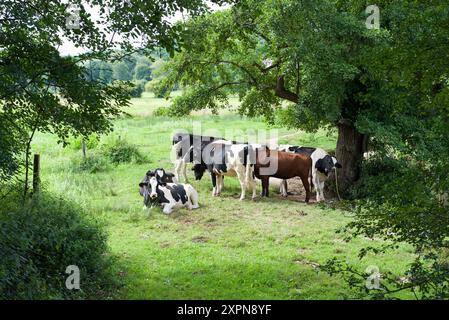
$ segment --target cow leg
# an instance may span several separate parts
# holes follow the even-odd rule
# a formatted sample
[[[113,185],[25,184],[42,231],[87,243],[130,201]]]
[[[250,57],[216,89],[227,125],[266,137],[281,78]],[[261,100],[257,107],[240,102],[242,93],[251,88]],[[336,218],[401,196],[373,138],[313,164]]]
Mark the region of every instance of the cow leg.
[[[222,182],[223,176],[219,174],[218,176],[217,174],[217,178],[216,189],[217,190],[216,194],[218,197],[221,193]]]
[[[175,166],[174,170],[175,178],[178,180],[176,181],[180,181],[180,175],[181,167],[183,160],[181,159],[177,159],[175,162]]]
[[[185,183],[188,183],[187,170],[187,164],[184,160],[183,163],[182,170],[185,181]]]
[[[269,197],[269,177],[267,177],[266,180],[266,197]]]
[[[163,213],[167,214],[171,214],[173,211],[173,206],[170,204],[166,204],[163,209]]]
[[[308,176],[304,177],[300,176],[302,177],[300,177],[306,192],[305,202],[308,203],[310,199],[310,189],[309,178]]]
[[[262,197],[268,197],[269,195],[269,177],[263,177],[261,178],[262,184]]]
[[[217,194],[217,176],[213,173],[211,171],[211,177],[213,188],[212,196],[216,196]]]
[[[255,199],[257,195],[256,192],[257,194],[256,187],[256,181],[254,179],[250,179],[249,182],[248,182],[252,190],[252,199]]]
[[[287,180],[283,180],[280,187],[280,192],[283,197],[287,197],[288,195],[288,193]]]
[[[325,201],[324,192],[324,183],[325,181],[324,180],[319,182],[320,186],[321,200],[324,201]]]
[[[224,176],[222,176],[220,182],[221,183],[220,186],[220,192],[223,190],[224,186]]]
[[[318,179],[318,175],[315,173],[313,173],[313,177],[312,178],[314,186],[315,184],[316,197],[316,201],[319,202],[320,200],[320,184]]]
[[[189,196],[188,194],[189,202],[188,200],[189,205],[189,209],[194,209],[199,208],[198,199],[199,198],[198,195],[197,191],[191,186],[189,188]]]
[[[239,170],[236,171],[238,179],[240,183],[241,189],[241,193],[240,200],[244,200],[246,192],[245,173]]]

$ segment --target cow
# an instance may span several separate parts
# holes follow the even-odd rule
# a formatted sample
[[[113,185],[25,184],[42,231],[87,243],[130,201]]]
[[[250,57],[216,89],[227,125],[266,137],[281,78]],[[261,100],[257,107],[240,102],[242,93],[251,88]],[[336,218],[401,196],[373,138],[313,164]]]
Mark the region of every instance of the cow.
[[[302,154],[310,156],[312,160],[311,181],[316,190],[316,202],[325,201],[324,192],[324,183],[328,178],[331,172],[338,168],[342,168],[342,165],[338,162],[336,158],[331,156],[324,150],[320,148],[307,147],[291,146],[283,146],[279,149],[284,149],[284,151],[298,154]],[[287,192],[285,183],[285,193]]]
[[[198,201],[198,193],[190,184],[170,183],[164,182],[166,175],[164,169],[157,169],[147,182],[141,183],[145,193],[151,200],[151,201],[159,203],[162,207],[165,214],[169,214],[178,208],[186,207],[191,210],[194,209],[199,208]]]
[[[144,188],[149,185],[149,181],[151,177],[155,177],[156,176],[155,171],[148,170],[141,182],[139,184],[139,191],[140,195],[144,197],[144,205],[143,209],[150,208],[150,209],[154,207],[155,206],[160,205],[160,202],[156,199],[151,199],[148,191],[149,189]],[[177,181],[173,174],[165,171],[161,178],[160,174],[157,177],[161,182],[166,183],[176,183]],[[164,170],[162,169],[156,169],[159,170]]]
[[[310,186],[308,178],[309,178],[310,172],[312,165],[312,160],[309,155],[291,153],[275,150],[271,150],[267,148],[260,148],[256,150],[256,162],[254,166],[254,172],[255,176],[262,181],[262,197],[268,197],[269,193],[269,181],[270,177],[279,178],[284,180],[296,177],[300,177],[306,191],[305,203],[308,203],[310,198]],[[277,163],[277,169],[273,172],[265,172],[269,166],[273,165],[273,163]]]
[[[182,172],[186,183],[188,183],[188,179],[186,169],[188,163],[195,162],[199,164],[204,164],[201,154],[205,147],[215,140],[222,140],[222,138],[207,136],[195,135],[187,133],[177,133],[173,135],[172,142],[172,151],[175,156],[175,167],[174,171],[177,180],[180,181],[180,176]]]
[[[210,155],[207,159],[207,163],[194,165],[193,169],[197,180],[201,179],[205,171],[208,170],[211,176],[213,189],[212,196],[219,196],[223,187],[223,176],[236,176],[239,180],[241,188],[241,193],[240,200],[245,199],[246,189],[249,186],[252,190],[252,198],[256,198],[256,183],[253,176],[253,165],[248,161],[251,148],[251,146],[247,144],[234,143],[234,141],[220,140],[212,142],[212,147]]]

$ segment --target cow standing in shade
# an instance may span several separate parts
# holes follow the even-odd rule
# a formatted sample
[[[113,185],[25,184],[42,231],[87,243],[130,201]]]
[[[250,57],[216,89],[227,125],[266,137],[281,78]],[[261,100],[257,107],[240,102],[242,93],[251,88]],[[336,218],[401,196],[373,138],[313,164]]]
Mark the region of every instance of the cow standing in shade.
[[[338,168],[342,168],[341,164],[337,160],[336,158],[331,156],[324,150],[320,148],[307,147],[291,146],[282,146],[278,149],[291,153],[308,155],[312,159],[311,180],[312,186],[315,186],[316,192],[316,202],[325,201],[324,192],[324,183],[328,178],[331,172]],[[284,190],[281,192],[286,195],[287,193],[286,181],[283,185]]]
[[[207,163],[194,165],[193,169],[197,180],[200,180],[206,170],[210,171],[213,188],[213,196],[220,196],[223,186],[223,180],[224,176],[236,176],[239,180],[241,188],[241,193],[240,200],[244,200],[246,193],[246,188],[249,187],[252,189],[252,198],[256,198],[256,183],[253,176],[253,166],[249,160],[251,146],[247,144],[235,144],[234,141],[220,140],[212,142],[211,148],[212,147],[210,155],[207,159]]]
[[[270,150],[267,148],[261,148],[256,150],[256,162],[254,169],[255,176],[262,181],[262,197],[268,197],[269,193],[269,181],[270,177],[282,179],[288,179],[296,177],[300,177],[306,191],[305,203],[309,202],[310,196],[310,186],[308,178],[309,178],[312,162],[311,158],[307,155],[301,154],[295,154],[274,150]],[[266,172],[267,168],[274,164],[278,167],[272,173]]]
[[[176,179],[180,182],[180,175],[183,174],[186,184],[188,181],[187,173],[186,171],[187,163],[195,162],[198,164],[205,164],[201,156],[204,149],[212,142],[216,140],[222,140],[222,138],[207,136],[195,135],[187,133],[177,133],[173,135],[172,142],[172,151],[175,155],[175,167],[174,171]]]

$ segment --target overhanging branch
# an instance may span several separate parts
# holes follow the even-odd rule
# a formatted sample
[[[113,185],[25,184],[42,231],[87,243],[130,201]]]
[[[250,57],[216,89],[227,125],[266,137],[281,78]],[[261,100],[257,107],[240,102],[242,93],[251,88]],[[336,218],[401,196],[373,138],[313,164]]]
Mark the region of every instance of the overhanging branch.
[[[298,103],[299,99],[298,95],[285,88],[284,75],[283,75],[278,78],[275,89],[275,95],[283,99],[290,101],[294,103]]]

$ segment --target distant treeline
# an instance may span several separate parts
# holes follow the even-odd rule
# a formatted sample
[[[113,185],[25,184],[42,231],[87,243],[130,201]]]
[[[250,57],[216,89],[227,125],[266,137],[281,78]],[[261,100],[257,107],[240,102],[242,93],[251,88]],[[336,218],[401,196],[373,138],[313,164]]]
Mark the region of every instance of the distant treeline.
[[[104,83],[110,83],[114,81],[125,81],[130,82],[134,85],[131,89],[131,97],[140,97],[143,91],[155,92],[158,82],[164,77],[163,70],[163,66],[169,58],[168,54],[164,51],[149,57],[138,53],[133,54],[125,57],[119,61],[113,62],[109,62],[97,60],[91,60],[84,63],[87,70],[86,77],[93,81],[100,81]],[[158,97],[162,95],[161,93],[157,92]]]

